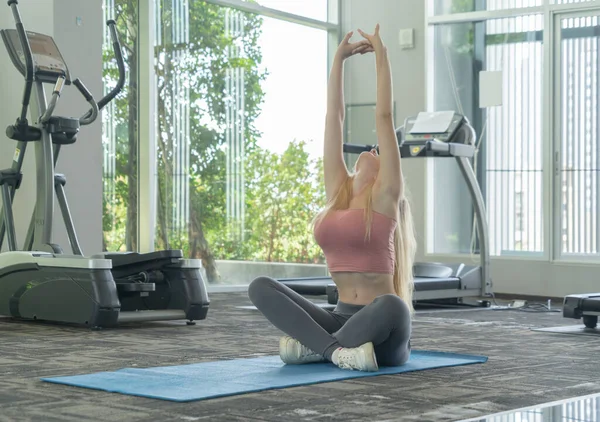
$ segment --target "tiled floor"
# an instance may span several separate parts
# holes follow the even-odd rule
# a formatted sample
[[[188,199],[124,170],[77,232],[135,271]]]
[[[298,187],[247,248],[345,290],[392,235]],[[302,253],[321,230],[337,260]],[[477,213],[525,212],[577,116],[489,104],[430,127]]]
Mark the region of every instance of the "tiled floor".
[[[574,320],[563,319],[561,313],[538,313],[498,310],[471,310],[418,313],[414,321],[413,348],[486,355],[490,360],[485,364],[426,371],[392,376],[380,376],[181,404],[43,383],[39,377],[96,372],[134,366],[141,367],[192,363],[205,361],[276,354],[280,334],[255,311],[238,307],[250,304],[243,293],[213,294],[208,319],[190,327],[180,323],[155,323],[102,331],[0,320],[0,421],[137,421],[252,420],[275,421],[290,420],[339,421],[454,421],[551,401],[600,392],[597,357],[600,346],[600,337],[551,334],[531,331],[530,328],[577,324]]]

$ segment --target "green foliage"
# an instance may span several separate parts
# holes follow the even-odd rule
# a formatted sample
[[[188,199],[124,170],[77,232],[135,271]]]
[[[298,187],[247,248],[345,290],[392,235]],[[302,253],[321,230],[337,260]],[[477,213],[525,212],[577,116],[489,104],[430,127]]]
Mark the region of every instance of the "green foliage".
[[[476,10],[475,7],[475,0],[452,0],[451,11],[451,13],[463,13],[472,12]]]
[[[316,212],[325,203],[321,161],[312,162],[302,142],[292,142],[282,156],[257,147],[261,135],[253,124],[261,112],[264,95],[262,84],[267,74],[261,67],[262,55],[259,43],[263,18],[201,1],[189,1],[188,21],[189,35],[184,38],[171,1],[157,0],[160,6],[156,15],[160,21],[155,50],[155,69],[157,84],[157,212],[156,249],[182,249],[186,256],[202,259],[210,283],[218,281],[217,259],[260,260],[287,262],[322,262],[323,258],[312,237],[309,225]],[[105,171],[104,242],[108,250],[128,250],[135,244],[133,226],[137,212],[137,154],[131,154],[137,147],[137,133],[136,96],[132,102],[131,92],[137,88],[136,82],[129,79],[132,88],[120,95],[111,117],[117,124],[116,168],[114,176]],[[243,221],[228,221],[226,209],[227,197],[227,155],[230,147],[241,148],[246,152],[239,163],[244,173],[244,204],[246,208]],[[125,38],[128,66],[137,72],[136,37],[134,0],[114,0],[120,16],[119,30]],[[117,73],[110,60],[111,52],[105,52],[104,82],[108,87],[116,81]],[[234,22],[236,31],[228,32]]]
[[[215,238],[212,243],[218,255],[226,256],[230,259],[238,259],[275,262],[324,263],[324,258],[320,249],[314,241],[310,223],[316,214],[325,204],[324,188],[322,174],[322,159],[312,162],[308,153],[305,149],[306,143],[293,141],[281,155],[258,148],[248,156],[246,170],[246,204],[247,208],[244,240],[237,242],[225,236]]]
[[[104,157],[114,162],[104,168],[103,213],[103,249],[113,251],[136,250],[137,208],[137,78],[137,0],[114,0],[114,11],[127,74],[125,87],[102,114],[105,134],[114,131],[112,136],[103,136]],[[103,54],[103,77],[106,93],[115,87],[118,79],[118,69],[111,45],[106,45]]]

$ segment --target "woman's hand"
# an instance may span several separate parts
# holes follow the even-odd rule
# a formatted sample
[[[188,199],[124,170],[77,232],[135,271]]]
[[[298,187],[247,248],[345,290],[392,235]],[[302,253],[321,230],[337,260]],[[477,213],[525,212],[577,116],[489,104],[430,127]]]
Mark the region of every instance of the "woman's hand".
[[[364,32],[360,29],[357,30],[364,39],[365,37],[365,41],[368,41],[370,45],[371,45],[375,52],[379,51],[385,48],[384,44],[380,36],[379,31],[380,27],[378,23],[375,28],[375,32],[371,35]]]
[[[353,43],[350,43],[349,40],[352,37],[353,33],[352,31],[346,34],[346,35],[338,47],[336,54],[341,60],[345,60],[350,57],[356,54],[364,54],[375,51],[369,40],[364,40]]]

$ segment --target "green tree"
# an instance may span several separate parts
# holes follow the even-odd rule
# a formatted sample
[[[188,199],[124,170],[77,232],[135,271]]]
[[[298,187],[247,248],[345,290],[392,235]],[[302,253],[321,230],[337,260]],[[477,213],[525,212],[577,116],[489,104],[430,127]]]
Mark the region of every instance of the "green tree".
[[[103,112],[104,128],[114,127],[114,152],[111,147],[110,137],[104,141],[104,155],[110,160],[114,157],[114,166],[110,165],[104,167],[103,214],[103,251],[137,250],[137,144],[138,140],[137,103],[138,94],[137,87],[138,68],[137,63],[138,9],[136,0],[115,0],[113,12],[116,18],[117,26],[127,73],[125,87],[115,99],[108,112]],[[118,70],[111,46],[103,51],[105,92],[109,91],[115,86],[118,79]]]
[[[260,113],[264,95],[261,84],[268,73],[261,67],[262,57],[259,42],[263,17],[195,0],[187,3],[189,8],[184,19],[171,1],[157,0],[157,41],[155,45],[155,69],[157,85],[157,212],[156,249],[182,249],[186,256],[202,259],[209,283],[219,280],[215,259],[259,260],[315,263],[324,261],[312,238],[309,223],[324,201],[321,160],[311,162],[303,142],[293,142],[281,156],[257,147],[260,134],[253,123]],[[127,87],[117,100],[111,118],[117,123],[116,173],[105,172],[104,244],[110,250],[136,250],[135,233],[137,210],[137,0],[114,0],[129,75]],[[245,178],[244,185],[245,221],[228,221],[226,217],[227,136],[233,129],[242,140],[245,153],[240,159]],[[105,83],[108,89],[116,80],[117,72],[108,50],[105,54]],[[233,76],[238,84],[228,82]],[[242,113],[233,118],[232,113]]]
[[[238,242],[231,240],[231,236],[218,236],[211,241],[220,256],[225,256],[229,259],[238,259],[273,262],[324,263],[324,257],[312,237],[311,222],[316,214],[325,204],[325,193],[322,175],[322,159],[312,160],[305,149],[306,143],[302,141],[293,141],[281,155],[262,149],[256,149],[248,155],[246,170],[246,207],[245,236],[243,240]]]
[[[258,42],[261,30],[262,17],[199,1],[189,2],[189,28],[187,36],[179,37],[181,23],[173,17],[172,1],[160,1],[160,41],[156,48],[156,72],[158,84],[158,158],[158,207],[157,248],[183,248],[189,256],[202,259],[210,283],[218,280],[215,255],[208,240],[211,232],[221,234],[225,231],[226,177],[226,134],[232,124],[226,120],[239,99],[243,99],[243,136],[244,148],[248,153],[255,149],[258,134],[253,124],[259,113],[263,95],[260,83],[266,75],[260,68],[261,54]],[[243,69],[243,90],[233,92],[226,78],[242,74],[237,69]],[[189,195],[189,210],[176,210],[184,195]],[[189,124],[189,139],[181,140],[182,124]],[[189,157],[189,163],[184,170],[178,154],[182,152]],[[181,221],[171,217],[173,210],[186,218]],[[232,22],[238,25],[233,32],[228,25]],[[176,143],[189,142],[189,149]],[[184,112],[189,106],[189,117]],[[177,190],[180,184],[185,191]]]
[[[309,155],[305,148],[305,142],[291,142],[283,154],[279,155],[263,150],[258,150],[250,156],[248,169],[250,184],[248,191],[248,217],[251,233],[247,241],[255,254],[254,259],[266,261],[285,262],[322,263],[323,257],[318,247],[314,241],[310,223],[318,211],[325,203],[324,188],[322,176],[322,159],[312,163]]]

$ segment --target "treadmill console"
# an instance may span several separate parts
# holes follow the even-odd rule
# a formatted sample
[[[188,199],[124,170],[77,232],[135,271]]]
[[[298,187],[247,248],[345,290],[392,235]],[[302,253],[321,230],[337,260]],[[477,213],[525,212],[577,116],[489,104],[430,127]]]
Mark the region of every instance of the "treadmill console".
[[[417,120],[418,116],[413,116],[406,119],[404,127],[404,142],[415,143],[430,141],[430,140],[435,139],[442,142],[451,142],[458,129],[465,120],[464,116],[455,112],[448,128],[445,132],[415,133],[411,133],[412,130]]]
[[[35,79],[42,82],[54,84],[61,77],[65,78],[65,84],[71,84],[70,75],[66,64],[57,46],[52,37],[42,34],[26,31],[34,61]],[[13,63],[22,75],[26,76],[26,66],[25,57],[18,34],[17,30],[13,29],[1,30],[0,33]]]
[[[422,130],[423,126],[414,130],[418,122],[419,116],[408,117],[405,121],[404,126],[398,129],[396,133],[399,146],[402,157],[410,158],[415,157],[473,157],[475,152],[474,141],[470,135],[474,133],[467,120],[464,116],[454,111],[444,131],[430,131]]]

